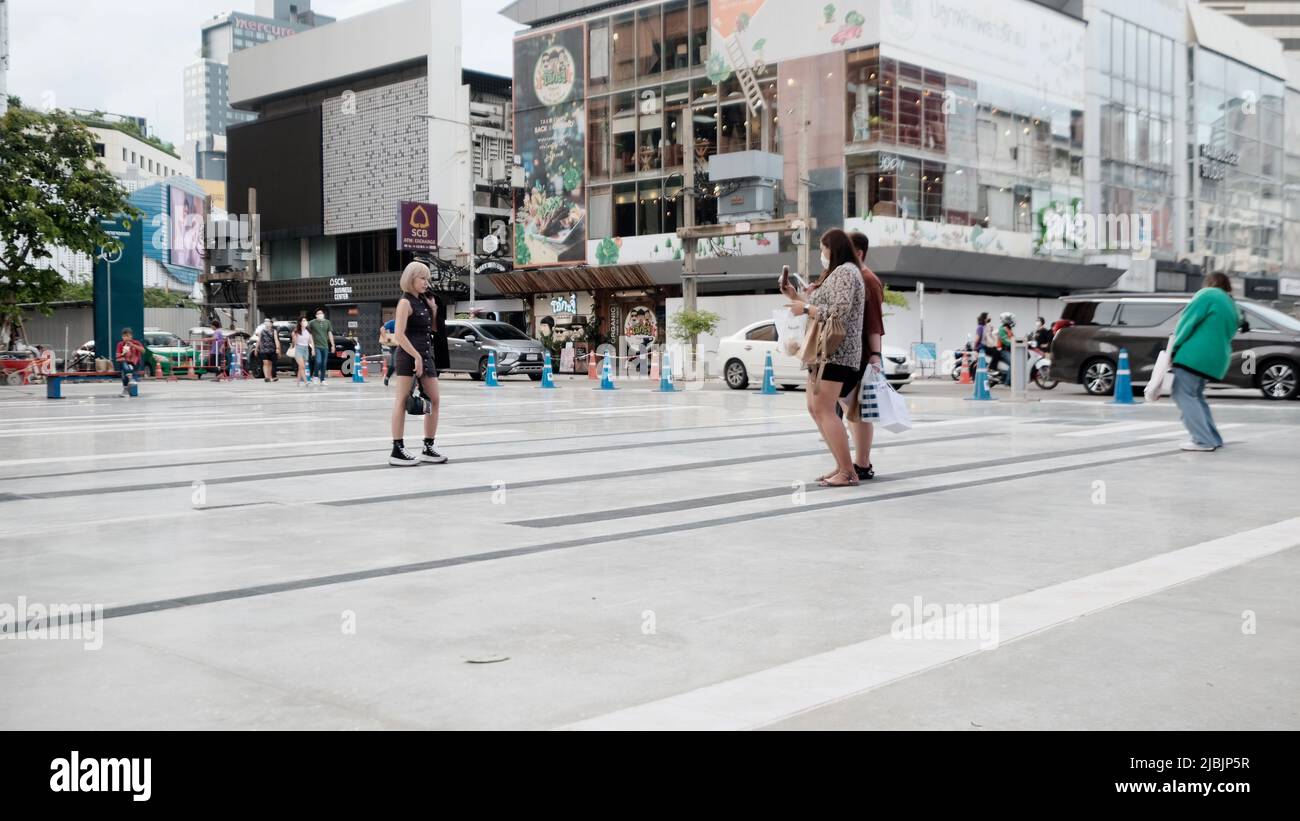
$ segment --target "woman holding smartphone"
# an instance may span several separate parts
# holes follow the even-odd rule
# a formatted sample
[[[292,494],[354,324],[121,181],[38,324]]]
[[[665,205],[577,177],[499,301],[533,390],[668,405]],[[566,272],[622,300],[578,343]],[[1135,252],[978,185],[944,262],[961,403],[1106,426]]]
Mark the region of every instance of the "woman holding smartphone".
[[[862,341],[865,298],[865,286],[852,242],[843,230],[831,229],[821,237],[821,262],[824,270],[819,279],[801,295],[783,275],[784,292],[792,299],[791,310],[796,316],[806,313],[814,323],[837,318],[842,324],[846,335],[835,350],[828,353],[819,384],[807,390],[807,408],[836,462],[836,469],[818,479],[823,487],[847,487],[859,485],[859,479],[853,464],[848,435],[836,412],[836,403],[850,395],[857,385],[863,357]]]
[[[405,269],[400,280],[402,297],[397,306],[395,317],[394,343],[398,346],[394,379],[396,386],[394,407],[391,415],[392,449],[388,464],[396,466],[412,466],[424,463],[442,464],[448,459],[435,450],[435,441],[439,412],[439,393],[438,372],[433,350],[433,335],[437,320],[437,308],[435,300],[425,295],[429,288],[430,270],[424,263],[412,262]],[[423,416],[424,435],[423,450],[415,454],[408,452],[404,444],[404,431],[406,420],[406,400],[412,394],[413,381],[418,379],[423,393],[431,405],[431,412]]]

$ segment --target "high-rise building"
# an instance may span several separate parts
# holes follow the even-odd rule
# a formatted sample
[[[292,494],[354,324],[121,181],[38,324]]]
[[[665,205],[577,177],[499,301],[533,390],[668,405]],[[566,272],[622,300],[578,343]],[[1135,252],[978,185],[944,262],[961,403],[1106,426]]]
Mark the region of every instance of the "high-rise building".
[[[218,15],[202,25],[200,59],[184,69],[184,158],[193,163],[198,179],[224,181],[226,173],[226,154],[225,135],[228,126],[254,119],[253,113],[234,111],[229,104],[228,63],[232,53],[301,32],[335,20],[310,10],[310,0],[257,0],[254,15],[232,12]]]
[[[1281,40],[1285,51],[1300,55],[1300,3],[1289,0],[1203,0],[1202,5],[1223,13],[1270,36]]]

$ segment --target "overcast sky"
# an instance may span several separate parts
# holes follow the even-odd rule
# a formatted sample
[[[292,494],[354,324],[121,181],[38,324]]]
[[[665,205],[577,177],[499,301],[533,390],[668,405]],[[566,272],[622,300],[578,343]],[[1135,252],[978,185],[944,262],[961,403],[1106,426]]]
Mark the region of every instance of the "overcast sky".
[[[27,105],[99,110],[145,117],[158,136],[179,146],[183,136],[182,105],[182,69],[198,58],[201,24],[215,15],[229,11],[254,12],[255,0],[10,0],[10,52],[9,93],[21,97]],[[508,4],[508,0],[466,0],[463,4],[464,62],[466,67],[506,75],[511,74],[511,39],[520,26],[494,12]],[[395,0],[311,0],[313,10],[342,19],[392,4]]]

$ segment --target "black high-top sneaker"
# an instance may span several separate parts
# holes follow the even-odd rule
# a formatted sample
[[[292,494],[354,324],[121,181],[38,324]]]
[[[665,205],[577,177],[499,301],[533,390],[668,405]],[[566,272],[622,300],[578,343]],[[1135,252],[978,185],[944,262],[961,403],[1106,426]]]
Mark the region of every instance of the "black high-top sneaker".
[[[420,457],[407,451],[402,440],[395,440],[393,443],[393,448],[389,458],[389,464],[393,466],[416,466],[421,462]]]
[[[438,464],[442,464],[448,461],[447,457],[439,453],[434,446],[434,440],[425,438],[424,443],[424,447],[419,456],[419,460],[424,463]]]

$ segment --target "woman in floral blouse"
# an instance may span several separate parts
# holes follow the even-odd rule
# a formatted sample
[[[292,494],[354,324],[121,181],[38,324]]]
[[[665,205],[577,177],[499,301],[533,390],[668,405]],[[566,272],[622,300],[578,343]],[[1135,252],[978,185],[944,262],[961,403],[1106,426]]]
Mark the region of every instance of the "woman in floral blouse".
[[[839,319],[845,330],[844,339],[825,364],[819,384],[814,389],[811,377],[807,394],[807,408],[836,462],[836,470],[820,478],[819,483],[826,487],[849,487],[859,483],[852,461],[849,439],[844,426],[835,411],[836,403],[850,394],[857,387],[863,355],[862,330],[866,294],[865,286],[850,237],[841,229],[831,229],[821,237],[822,276],[802,295],[788,289],[786,295],[792,299],[791,310],[795,315],[806,314],[816,321],[832,317]]]

